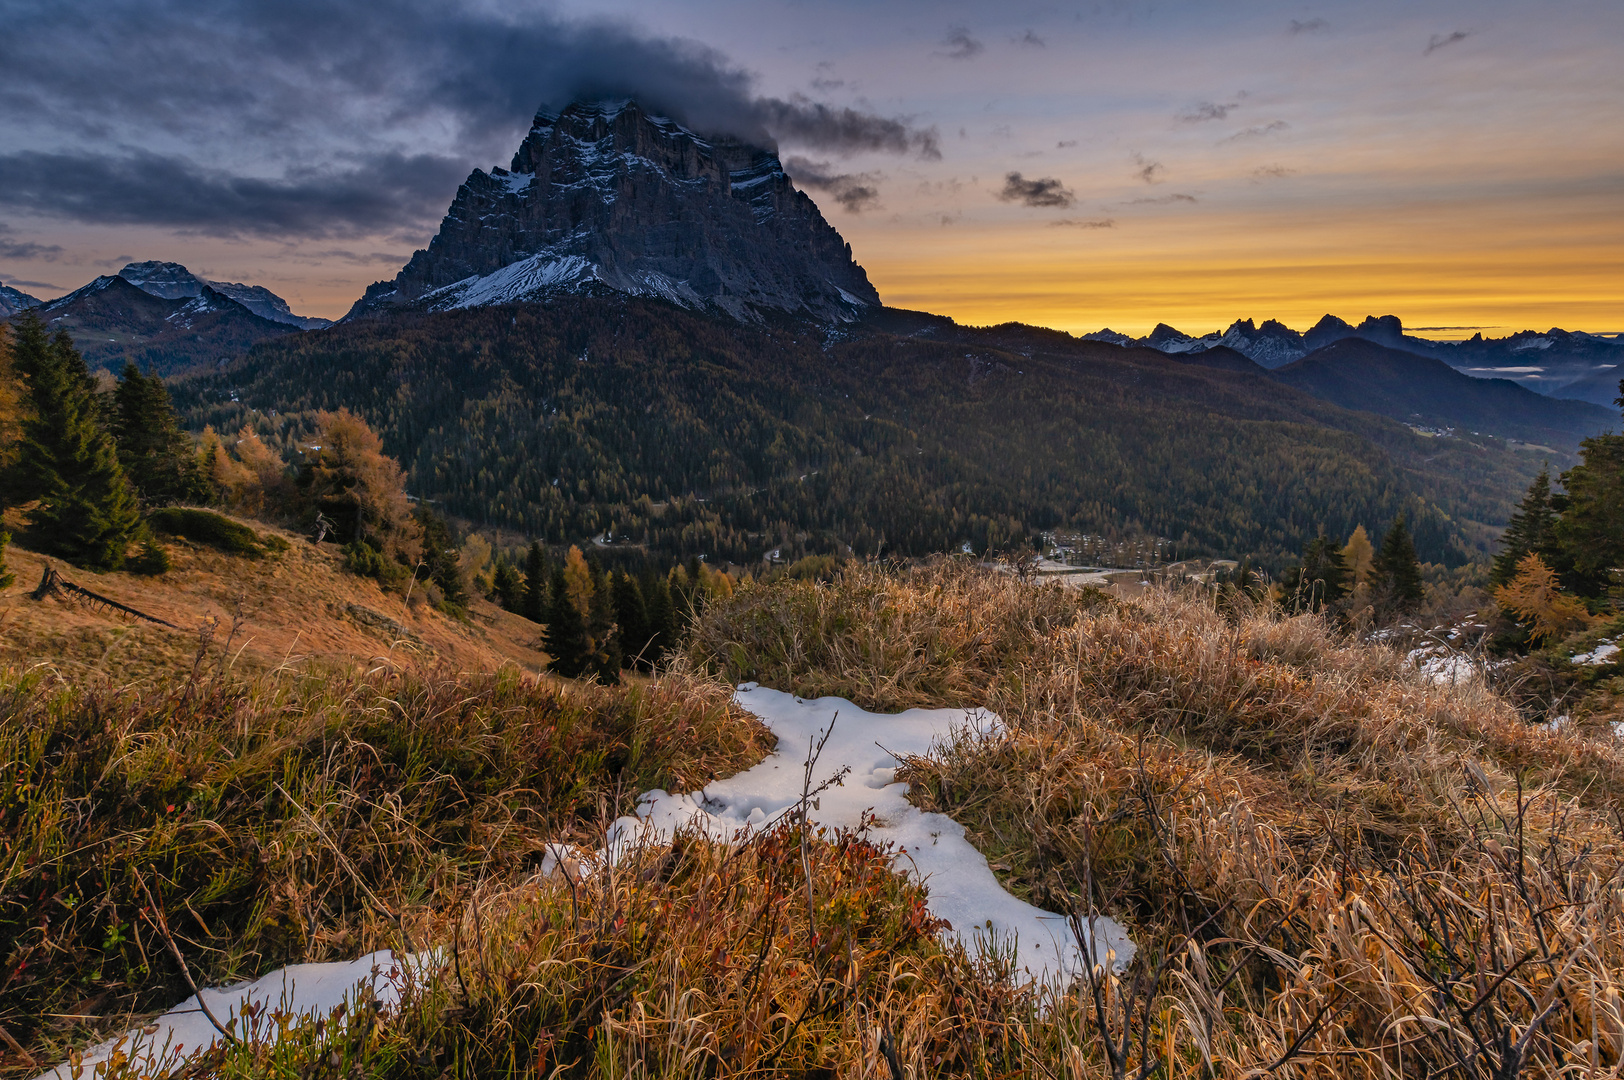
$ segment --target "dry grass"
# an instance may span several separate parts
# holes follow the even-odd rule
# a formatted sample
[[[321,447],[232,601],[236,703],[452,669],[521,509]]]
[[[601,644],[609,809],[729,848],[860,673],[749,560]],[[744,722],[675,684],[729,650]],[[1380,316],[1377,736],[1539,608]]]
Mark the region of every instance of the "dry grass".
[[[157,685],[189,670],[201,627],[214,623],[217,643],[225,641],[235,620],[241,619],[227,663],[243,674],[285,667],[385,664],[391,667],[446,666],[465,671],[490,671],[508,663],[538,673],[545,663],[538,625],[477,599],[467,622],[452,618],[428,605],[383,592],[374,581],[345,572],[336,545],[319,545],[256,521],[254,530],[280,536],[288,550],[261,558],[245,558],[179,540],[168,541],[173,569],[156,579],[120,572],[101,574],[52,562],[73,582],[176,625],[173,630],[63,599],[29,600],[46,560],[14,542],[5,555],[17,581],[0,596],[0,664],[22,667],[45,661],[71,679]]]
[[[266,676],[248,683],[202,678],[154,689],[73,686],[44,674],[0,675],[0,831],[6,853],[0,888],[0,1026],[46,1061],[88,1033],[76,1017],[99,1017],[92,1029],[117,1028],[123,1015],[184,998],[182,973],[165,953],[146,891],[162,906],[195,975],[217,983],[296,960],[332,959],[424,939],[435,913],[458,905],[480,879],[524,874],[541,862],[547,840],[590,837],[597,822],[628,810],[638,793],[653,786],[688,790],[759,761],[767,750],[765,729],[731,703],[725,689],[679,676],[619,688],[566,687],[509,671],[490,677],[395,675]]]
[[[592,872],[536,874],[538,846],[573,830],[590,847],[616,800],[612,785],[690,788],[761,753],[760,738],[726,709],[724,684],[685,672],[646,689],[559,691],[512,680],[346,683],[337,698],[263,686],[236,705],[221,699],[155,729],[104,723],[123,703],[60,692],[60,731],[107,751],[73,769],[39,753],[31,777],[119,774],[132,792],[143,777],[178,775],[246,816],[225,830],[273,849],[245,822],[272,809],[274,887],[246,890],[232,909],[275,908],[279,927],[313,927],[300,944],[350,928],[311,955],[348,955],[410,935],[447,959],[394,1014],[363,1010],[295,1030],[278,1047],[250,1040],[193,1064],[186,1075],[309,1077],[681,1076],[1142,1078],[1619,1076],[1624,1052],[1624,870],[1617,744],[1534,729],[1483,686],[1434,687],[1407,670],[1392,650],[1346,641],[1321,621],[1164,592],[1116,603],[945,562],[897,574],[856,568],[832,584],[746,589],[705,612],[683,670],[846,696],[872,707],[987,704],[1009,721],[1005,733],[966,737],[906,766],[915,801],[959,819],[1013,888],[1080,921],[1101,910],[1128,922],[1141,951],[1121,977],[1098,970],[1072,990],[1018,985],[1003,959],[942,946],[917,889],[859,834],[820,836],[810,846],[812,904],[792,823],[735,846],[686,837]],[[210,829],[172,826],[145,795],[117,827],[152,816],[137,846],[113,829],[102,835],[114,906],[131,902],[124,876],[152,863],[146,847],[231,860]],[[9,823],[45,821],[65,839],[97,802],[61,788]],[[266,776],[291,785],[356,869],[344,872],[295,811],[264,795]],[[4,729],[19,739],[48,712],[41,689],[24,687]],[[164,869],[163,896],[196,900],[201,886]],[[245,732],[278,733],[261,753]],[[337,880],[342,904],[311,889]],[[378,904],[346,883],[364,877]]]
[[[962,706],[984,704],[991,689],[1018,677],[1017,670],[1042,640],[1083,613],[1111,603],[1098,589],[1022,588],[1013,579],[978,571],[966,561],[944,559],[918,569],[893,572],[852,567],[833,583],[786,580],[767,587],[742,588],[726,603],[709,606],[695,624],[686,658],[695,668],[736,682],[748,679],[808,697],[839,695],[872,710],[897,710],[921,705]]]
[[[1038,626],[1032,614],[1067,602],[1066,595],[946,564],[897,577],[857,569],[816,598],[751,597],[748,623],[713,610],[698,627],[697,662],[749,656],[758,641],[795,643],[795,657],[844,659],[846,670],[796,672],[790,681],[800,692],[865,687],[876,704],[985,703],[1009,722],[1009,734],[966,738],[904,769],[918,803],[961,820],[1013,889],[1056,911],[1103,910],[1127,919],[1146,948],[1137,978],[1155,1021],[1128,1042],[1122,1067],[1243,1077],[1270,1068],[1292,1075],[1523,1075],[1619,1068],[1624,927],[1619,810],[1624,789],[1624,759],[1616,742],[1543,732],[1479,683],[1437,688],[1406,669],[1395,651],[1342,639],[1322,620],[1242,605],[1219,611],[1204,593],[1153,592],[1133,603],[1075,606],[1068,622]],[[992,673],[953,649],[904,653],[807,640],[877,595],[914,642],[940,640],[936,614],[960,577],[1001,665]],[[1108,988],[1119,1009],[1135,993],[1132,979]]]

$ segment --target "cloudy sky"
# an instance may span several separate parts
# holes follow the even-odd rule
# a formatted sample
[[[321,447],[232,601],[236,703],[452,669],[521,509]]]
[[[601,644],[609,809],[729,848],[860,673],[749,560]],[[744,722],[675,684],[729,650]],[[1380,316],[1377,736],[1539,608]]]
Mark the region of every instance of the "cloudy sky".
[[[961,3],[818,0],[618,0],[548,3],[406,0],[341,5],[295,0],[0,0],[0,282],[50,298],[137,258],[181,261],[206,278],[266,284],[304,313],[335,316],[429,240],[455,188],[471,168],[505,164],[537,106],[582,94],[637,94],[701,127],[770,140],[847,239],[887,302],[982,323],[1014,319],[1072,330],[1148,331],[1158,320],[1201,333],[1240,317],[1279,318],[1302,329],[1322,315],[1398,314],[1410,326],[1624,330],[1624,12],[1619,0],[1241,2]]]

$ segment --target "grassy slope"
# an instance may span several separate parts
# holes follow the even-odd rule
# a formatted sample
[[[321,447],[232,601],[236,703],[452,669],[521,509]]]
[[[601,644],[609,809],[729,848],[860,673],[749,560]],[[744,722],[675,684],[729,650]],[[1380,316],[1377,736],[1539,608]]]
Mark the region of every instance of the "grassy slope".
[[[356,1012],[284,1042],[221,1048],[196,1076],[885,1076],[888,1048],[912,1075],[1065,1076],[1258,1076],[1518,1075],[1504,1060],[1537,1011],[1550,1010],[1521,1045],[1528,1075],[1615,1070],[1624,1058],[1624,875],[1615,816],[1624,798],[1624,758],[1617,743],[1590,730],[1536,731],[1481,684],[1435,688],[1407,672],[1391,650],[1339,640],[1323,623],[1160,593],[1123,603],[1091,592],[1034,587],[947,561],[900,575],[853,570],[835,583],[746,588],[704,613],[680,670],[647,687],[567,690],[518,677],[261,678],[249,684],[180,681],[130,694],[7,677],[0,727],[18,769],[5,775],[7,965],[0,1021],[44,1056],[87,1032],[67,1021],[22,1028],[43,993],[56,1011],[100,1011],[102,1031],[119,1023],[118,1009],[179,995],[139,892],[150,881],[199,971],[257,970],[284,956],[350,956],[370,947],[436,944],[453,958],[390,1016]],[[802,837],[789,824],[733,850],[686,838],[609,870],[535,873],[541,843],[563,836],[584,842],[643,785],[691,789],[760,756],[762,734],[727,705],[727,682],[744,677],[887,709],[926,704],[990,705],[1012,725],[1007,738],[964,738],[906,766],[916,801],[961,820],[1013,889],[1061,909],[1106,910],[1130,923],[1145,964],[1070,994],[1010,985],[997,960],[940,946],[920,897],[857,836]]]
[[[47,560],[14,542],[7,550],[7,564],[17,581],[0,595],[0,663],[20,666],[44,660],[74,682],[103,678],[122,682],[150,682],[188,669],[197,654],[200,632],[213,620],[212,636],[218,647],[231,635],[230,667],[245,673],[276,667],[382,662],[394,666],[440,664],[455,670],[492,671],[508,663],[538,673],[547,660],[540,648],[541,627],[477,598],[466,622],[380,589],[376,582],[345,573],[337,544],[314,545],[296,535],[253,521],[256,531],[282,536],[288,550],[256,560],[226,554],[182,540],[167,540],[173,567],[157,579],[119,572],[103,574],[53,563],[71,582],[175,625],[171,629],[67,599],[29,600]]]

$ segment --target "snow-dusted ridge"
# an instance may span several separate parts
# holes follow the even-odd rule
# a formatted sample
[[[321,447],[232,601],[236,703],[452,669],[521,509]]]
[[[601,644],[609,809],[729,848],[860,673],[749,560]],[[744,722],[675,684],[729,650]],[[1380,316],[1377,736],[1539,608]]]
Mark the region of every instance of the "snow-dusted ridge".
[[[474,169],[459,189],[429,247],[416,253],[393,281],[374,284],[352,310],[350,318],[402,307],[444,310],[599,292],[658,297],[691,309],[720,311],[746,322],[763,322],[770,311],[807,316],[827,324],[854,322],[881,302],[848,246],[805,193],[796,189],[773,152],[728,138],[704,139],[668,117],[647,112],[634,100],[574,102],[557,113],[541,110],[507,168]]]

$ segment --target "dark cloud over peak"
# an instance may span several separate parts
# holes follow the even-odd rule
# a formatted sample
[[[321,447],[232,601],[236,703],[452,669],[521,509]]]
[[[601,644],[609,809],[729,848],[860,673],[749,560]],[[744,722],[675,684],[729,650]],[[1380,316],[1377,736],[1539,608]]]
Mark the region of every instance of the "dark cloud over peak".
[[[1049,223],[1053,227],[1066,227],[1086,229],[1094,229],[1115,228],[1115,220],[1108,218],[1100,219],[1057,219]]]
[[[1317,17],[1304,20],[1292,19],[1289,25],[1289,32],[1294,35],[1309,33],[1321,32],[1329,29],[1329,23],[1324,18]]]
[[[1043,48],[1047,45],[1046,40],[1031,29],[1027,29],[1023,34],[1013,40],[1017,44],[1022,46]]]
[[[1179,203],[1195,203],[1199,201],[1195,196],[1188,194],[1174,193],[1168,195],[1156,197],[1143,197],[1129,200],[1130,205],[1169,205]]]
[[[879,198],[878,184],[884,177],[879,173],[846,174],[835,171],[828,162],[817,162],[801,157],[792,156],[783,161],[786,171],[797,186],[827,192],[850,213],[859,213],[877,206]]]
[[[9,235],[14,231],[9,224],[0,223],[0,257],[12,259],[54,261],[64,252],[60,245],[39,243],[14,239]],[[39,287],[54,288],[55,286],[33,283]]]
[[[1136,166],[1134,177],[1145,184],[1154,184],[1162,181],[1166,169],[1160,162],[1147,160],[1142,154],[1134,153],[1132,157]]]
[[[0,42],[1,204],[88,222],[166,225],[225,235],[346,235],[417,227],[436,218],[469,168],[507,159],[539,106],[556,109],[581,97],[632,97],[706,135],[731,135],[775,150],[782,143],[827,153],[875,152],[940,157],[938,133],[903,119],[797,97],[759,96],[754,76],[711,47],[683,39],[648,35],[625,21],[565,19],[540,6],[498,8],[472,0],[388,0],[339,6],[307,0],[228,0],[201,6],[181,0],[43,0],[11,6]],[[143,146],[137,153],[106,147]]]
[[[1471,36],[1471,32],[1457,30],[1447,35],[1435,34],[1431,36],[1427,45],[1423,51],[1423,55],[1430,55],[1436,51],[1464,40]]]
[[[944,51],[939,54],[955,59],[970,59],[984,51],[985,45],[972,37],[967,27],[960,26],[950,28],[942,42]]]
[[[1030,207],[1041,208],[1062,208],[1071,206],[1075,200],[1075,194],[1064,187],[1063,182],[1055,178],[1027,179],[1019,172],[1011,172],[1006,175],[1004,185],[997,196],[1001,201],[1018,202]]]

